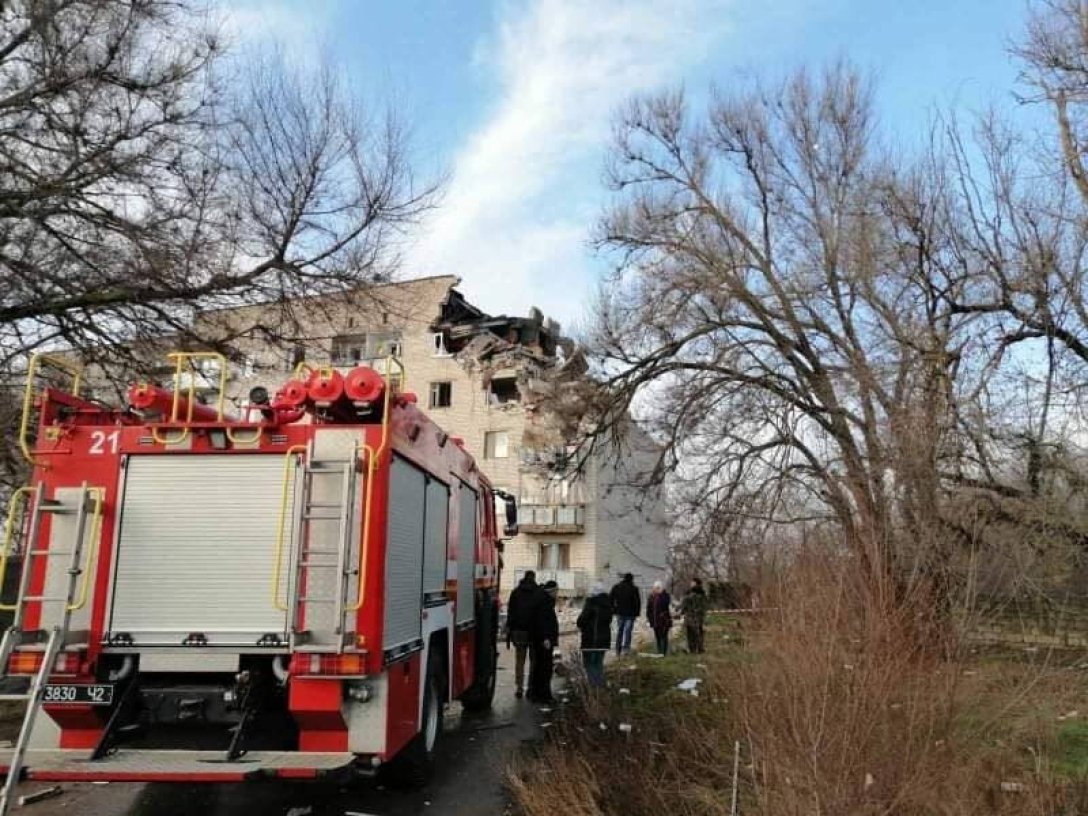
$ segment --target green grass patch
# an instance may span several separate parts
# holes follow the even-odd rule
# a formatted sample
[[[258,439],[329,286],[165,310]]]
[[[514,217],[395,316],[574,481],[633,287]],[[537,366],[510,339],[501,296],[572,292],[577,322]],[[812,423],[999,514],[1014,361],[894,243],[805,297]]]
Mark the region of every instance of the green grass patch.
[[[1088,722],[1078,720],[1063,723],[1057,734],[1055,755],[1053,761],[1053,768],[1056,773],[1070,779],[1082,779],[1088,776]]]

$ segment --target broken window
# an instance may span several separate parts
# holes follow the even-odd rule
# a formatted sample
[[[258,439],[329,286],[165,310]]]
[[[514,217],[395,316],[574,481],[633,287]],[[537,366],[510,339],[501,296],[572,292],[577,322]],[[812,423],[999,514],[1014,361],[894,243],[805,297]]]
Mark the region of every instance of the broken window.
[[[452,403],[452,383],[448,381],[441,381],[430,383],[430,393],[429,408],[441,408],[450,407]]]
[[[504,404],[518,401],[520,397],[520,393],[518,389],[516,377],[495,377],[491,379],[489,387],[489,394],[493,404]]]
[[[401,352],[401,340],[400,333],[396,331],[377,331],[370,332],[340,335],[333,338],[330,357],[333,365],[344,366],[353,366],[373,360],[386,358],[390,356],[399,357]]]
[[[484,444],[484,459],[500,459],[509,457],[509,435],[507,431],[494,431],[485,433]]]
[[[539,544],[538,563],[537,569],[548,570],[557,570],[562,571],[570,569],[570,542],[547,542]]]

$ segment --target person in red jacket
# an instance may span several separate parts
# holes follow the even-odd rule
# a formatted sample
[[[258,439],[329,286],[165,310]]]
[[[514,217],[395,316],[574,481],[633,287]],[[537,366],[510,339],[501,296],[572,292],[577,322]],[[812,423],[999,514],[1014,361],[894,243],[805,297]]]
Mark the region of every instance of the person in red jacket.
[[[665,590],[661,581],[656,581],[653,585],[653,589],[647,600],[646,617],[655,635],[657,650],[660,655],[667,655],[669,634],[672,625],[671,608],[671,597]]]

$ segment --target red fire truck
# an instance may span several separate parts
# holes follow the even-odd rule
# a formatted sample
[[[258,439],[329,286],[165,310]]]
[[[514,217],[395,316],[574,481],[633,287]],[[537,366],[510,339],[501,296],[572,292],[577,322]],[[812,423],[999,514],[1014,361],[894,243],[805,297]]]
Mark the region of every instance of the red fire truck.
[[[507,535],[515,532],[516,512],[511,497],[496,493],[460,440],[444,432],[417,407],[415,395],[402,389],[404,367],[390,358],[382,375],[369,366],[342,372],[304,366],[273,396],[254,388],[245,417],[230,418],[223,409],[227,364],[218,354],[176,353],[173,390],[142,383],[129,390],[127,407],[117,408],[80,396],[80,372],[63,359],[38,356],[30,365],[20,442],[34,466],[32,482],[11,498],[0,562],[0,585],[8,585],[14,621],[0,645],[5,699],[28,700],[22,731],[13,749],[0,756],[8,775],[0,813],[10,804],[16,780],[235,781],[258,778],[315,778],[346,769],[368,772],[388,763],[424,777],[433,763],[446,702],[459,699],[468,709],[489,708],[494,693],[501,539],[495,515],[497,498],[506,504]],[[198,402],[192,370],[221,371],[217,406]],[[44,368],[62,369],[74,379],[71,388],[34,388]]]

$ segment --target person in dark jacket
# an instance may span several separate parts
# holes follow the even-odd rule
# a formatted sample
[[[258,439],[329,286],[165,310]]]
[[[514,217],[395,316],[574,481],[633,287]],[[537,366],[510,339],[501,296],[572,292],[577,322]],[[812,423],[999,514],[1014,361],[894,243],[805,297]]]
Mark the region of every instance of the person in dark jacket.
[[[604,670],[604,657],[611,644],[612,601],[605,592],[604,585],[598,582],[592,589],[577,620],[577,625],[581,633],[581,650],[584,664],[590,685],[596,687],[603,687],[605,683]]]
[[[513,644],[515,651],[515,697],[522,698],[524,691],[524,685],[526,658],[529,657],[529,673],[532,678],[532,652],[530,645],[529,632],[533,607],[541,600],[542,591],[536,581],[535,571],[529,570],[511,593],[507,606],[506,637],[507,649]]]
[[[689,652],[695,654],[699,654],[705,652],[705,624],[708,608],[708,599],[700,579],[695,576],[681,603],[681,612],[683,616]]]
[[[655,634],[658,654],[667,655],[668,649],[669,631],[672,625],[671,608],[671,596],[665,591],[661,581],[656,581],[653,585],[653,589],[647,600],[646,615],[648,621]]]
[[[629,572],[623,576],[622,580],[612,587],[610,595],[612,610],[617,619],[617,629],[615,647],[617,655],[630,651],[633,628],[641,608],[641,599],[639,590],[635,584],[633,575]]]
[[[538,703],[554,704],[555,700],[550,689],[554,665],[553,651],[558,646],[559,630],[555,606],[558,588],[555,581],[549,581],[544,584],[538,601],[533,605],[529,629],[531,647],[533,652],[528,699]]]

